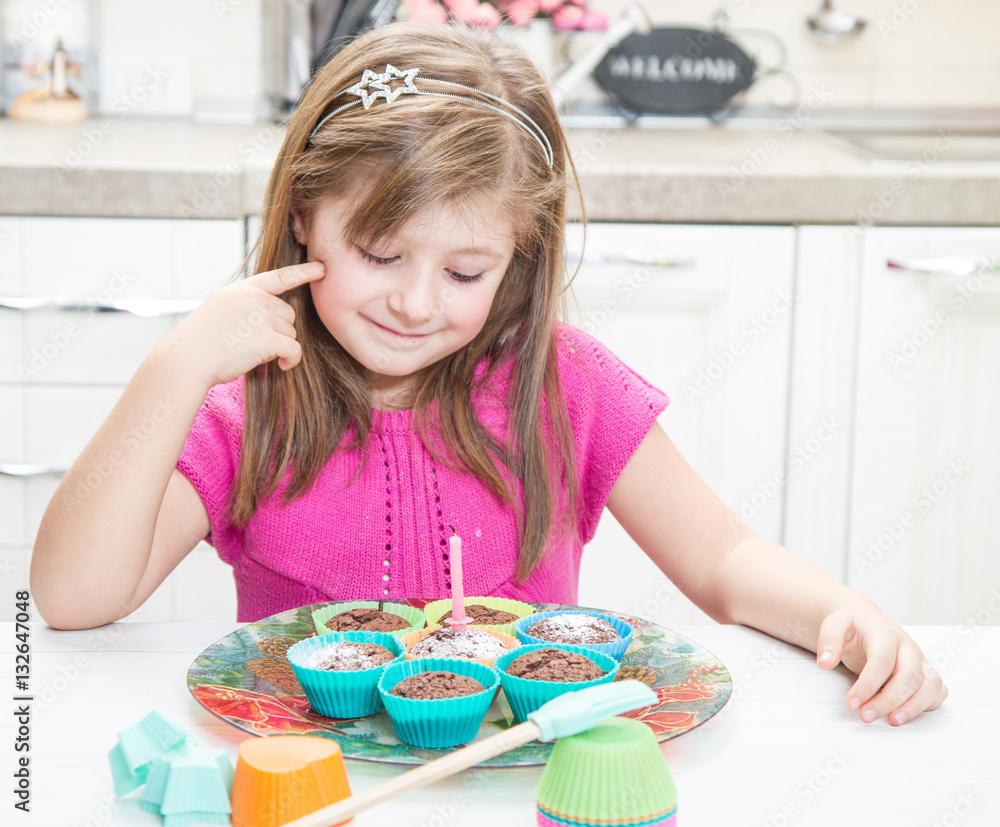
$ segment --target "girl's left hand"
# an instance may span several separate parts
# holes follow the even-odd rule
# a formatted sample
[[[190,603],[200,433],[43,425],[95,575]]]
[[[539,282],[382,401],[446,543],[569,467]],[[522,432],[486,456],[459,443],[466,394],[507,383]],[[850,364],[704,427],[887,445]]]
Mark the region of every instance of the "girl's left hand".
[[[847,707],[858,711],[862,720],[868,724],[885,715],[892,726],[900,726],[924,711],[935,709],[945,701],[948,692],[937,669],[927,661],[922,651],[907,633],[875,607],[862,605],[841,609],[825,616],[819,631],[817,645],[817,663],[821,669],[830,670],[841,661],[859,677],[846,695]]]

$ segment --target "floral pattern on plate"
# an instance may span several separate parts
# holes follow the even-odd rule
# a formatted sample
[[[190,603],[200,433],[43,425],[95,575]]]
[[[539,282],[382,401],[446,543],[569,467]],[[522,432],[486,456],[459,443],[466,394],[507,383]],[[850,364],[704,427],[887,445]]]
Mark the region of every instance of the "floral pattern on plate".
[[[359,719],[332,719],[313,713],[284,654],[294,642],[316,635],[310,613],[326,603],[298,607],[246,625],[206,648],[188,669],[187,686],[196,700],[217,716],[250,733],[258,735],[281,734],[317,734],[336,740],[347,758],[399,764],[421,764],[445,754],[450,750],[414,748],[399,741],[385,712]],[[622,662],[619,679],[634,678],[648,684],[657,695],[657,704],[625,714],[648,725],[661,742],[698,726],[719,711],[732,694],[732,680],[726,667],[711,653],[692,640],[646,620],[613,612],[637,630]],[[534,741],[488,760],[478,766],[525,766],[545,764],[553,744]],[[475,740],[479,740],[518,724],[502,691],[491,706]],[[581,610],[585,607],[555,604],[534,604],[539,611]],[[420,608],[428,602],[424,599],[412,599],[399,602]]]

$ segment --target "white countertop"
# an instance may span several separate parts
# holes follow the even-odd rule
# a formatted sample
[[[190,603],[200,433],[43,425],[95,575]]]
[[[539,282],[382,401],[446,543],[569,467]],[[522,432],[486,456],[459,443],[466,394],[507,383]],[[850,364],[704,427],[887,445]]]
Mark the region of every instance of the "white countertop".
[[[661,744],[679,793],[678,823],[684,827],[855,825],[996,827],[1000,822],[1000,761],[996,754],[1000,724],[1000,627],[909,627],[926,654],[937,658],[951,693],[944,706],[897,729],[882,720],[866,726],[842,702],[853,677],[841,666],[834,674],[819,671],[809,653],[745,628],[713,625],[676,628],[711,651],[727,666],[734,680],[733,696],[718,714],[698,728]],[[31,813],[3,817],[3,823],[72,827],[163,824],[160,818],[139,810],[139,790],[119,800],[114,797],[106,754],[122,731],[156,708],[208,747],[225,748],[235,761],[238,743],[251,736],[214,716],[194,700],[185,686],[188,666],[205,647],[242,625],[233,623],[120,623],[89,631],[57,632],[39,623],[31,623]],[[490,769],[475,782],[476,769],[394,799],[356,816],[353,825],[474,826],[534,825],[534,792],[542,767]],[[353,791],[359,792],[407,770],[401,766],[348,760],[348,772]],[[2,648],[13,696],[14,623],[2,623]],[[8,786],[15,757],[13,715],[7,713],[3,739]],[[8,791],[4,810],[10,813],[14,797]]]
[[[993,226],[1000,224],[1000,162],[953,161],[944,150],[927,161],[870,161],[812,131],[771,128],[680,128],[667,130],[611,127],[566,130],[589,219],[604,221],[774,224],[854,224],[880,195],[891,200],[878,214],[877,223],[887,225]],[[258,213],[269,173],[284,134],[283,126],[265,122],[241,125],[205,124],[182,120],[104,117],[73,124],[38,124],[0,119],[0,214],[230,219]],[[573,197],[568,204],[571,217],[580,216]]]

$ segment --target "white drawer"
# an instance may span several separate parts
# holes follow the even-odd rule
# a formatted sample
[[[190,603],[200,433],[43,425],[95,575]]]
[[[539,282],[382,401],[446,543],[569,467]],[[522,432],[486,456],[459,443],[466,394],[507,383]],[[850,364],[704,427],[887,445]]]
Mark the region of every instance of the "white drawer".
[[[19,463],[24,461],[23,450],[23,392],[20,387],[0,385],[0,462]],[[0,547],[20,546],[26,544],[25,525],[24,483],[20,478],[0,475]]]
[[[0,385],[0,461],[13,462],[21,462],[25,461],[23,450],[24,431],[23,426],[23,389],[15,385]]]
[[[8,549],[13,546],[22,546],[28,542],[28,533],[26,526],[25,482],[19,478],[0,475],[0,549]]]
[[[0,293],[10,293],[16,295],[20,292],[20,246],[19,219],[15,217],[0,217]]]
[[[111,293],[113,298],[170,298],[172,290],[171,220],[154,219],[31,217],[21,219],[21,288],[25,295],[66,297],[88,300]]]
[[[17,613],[15,605],[15,594],[20,590],[28,589],[29,577],[29,553],[24,547],[12,549],[0,548],[0,621],[13,622]],[[38,621],[42,619],[32,605],[30,613],[32,621]]]
[[[241,266],[245,247],[245,235],[244,222],[240,220],[179,220],[173,222],[174,276],[174,297],[180,299],[203,299],[220,287],[230,282]]]
[[[13,240],[5,257],[0,245],[0,268],[13,274],[20,271],[20,282],[0,283],[16,294],[70,298],[107,303],[122,298],[203,298],[229,281],[239,269],[244,255],[245,233],[243,221],[41,217],[14,219],[10,231]]]
[[[80,453],[111,411],[124,388],[87,386],[73,387],[40,385],[24,387],[24,440],[23,457],[26,462],[45,463],[68,468]]]
[[[19,377],[28,383],[65,384],[126,385],[148,353],[169,331],[179,317],[174,316],[143,318],[124,313],[100,313],[36,310],[23,312],[21,321],[24,331]]]
[[[14,383],[22,381],[22,376],[18,369],[22,362],[22,325],[23,317],[19,311],[0,308],[0,383]]]

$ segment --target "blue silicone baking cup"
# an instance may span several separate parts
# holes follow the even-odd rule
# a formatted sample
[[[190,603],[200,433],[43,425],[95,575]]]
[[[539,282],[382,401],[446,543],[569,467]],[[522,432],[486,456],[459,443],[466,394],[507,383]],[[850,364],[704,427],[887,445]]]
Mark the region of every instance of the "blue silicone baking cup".
[[[496,693],[499,683],[499,677],[495,669],[476,662],[457,658],[421,658],[419,659],[395,661],[386,667],[379,682],[378,689],[396,735],[403,742],[417,747],[444,748],[464,744],[475,738]],[[391,693],[392,688],[407,677],[429,671],[447,671],[473,678],[484,686],[484,690],[471,695],[439,699],[416,699],[400,697]]]
[[[358,631],[328,633],[299,641],[288,649],[286,655],[314,711],[323,716],[335,718],[358,718],[374,714],[384,709],[378,690],[378,683],[386,664],[355,671],[327,670],[310,668],[306,664],[312,654],[333,644],[342,642],[371,643],[382,646],[394,654],[397,660],[403,657],[405,649],[399,638],[389,633]]]
[[[523,646],[496,659],[493,667],[498,671],[501,686],[515,716],[520,723],[526,721],[529,713],[536,710],[549,701],[565,693],[613,681],[621,665],[614,658],[581,645],[549,643],[524,644]],[[549,648],[573,652],[588,658],[607,674],[588,681],[563,682],[528,679],[509,674],[506,670],[512,661],[526,653]]]
[[[634,630],[627,622],[609,614],[585,611],[555,611],[532,614],[520,619],[514,625],[515,633],[520,641],[525,644],[542,643],[552,644],[556,642],[546,640],[532,636],[527,631],[533,624],[548,618],[568,614],[583,614],[599,618],[609,623],[620,636],[619,640],[604,644],[588,643],[571,644],[585,647],[595,652],[608,655],[620,662],[633,638]]]

